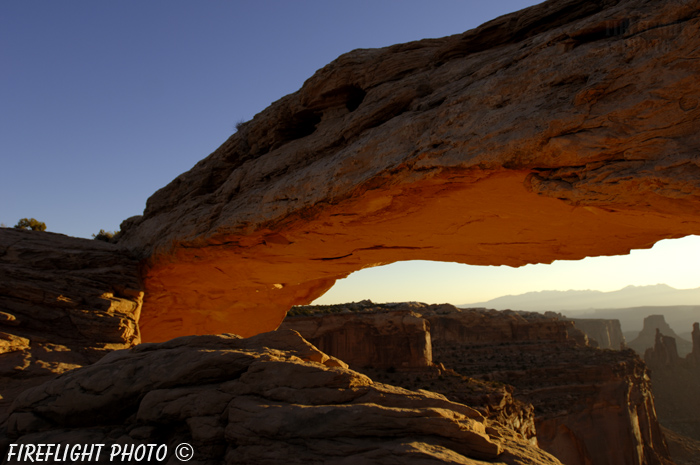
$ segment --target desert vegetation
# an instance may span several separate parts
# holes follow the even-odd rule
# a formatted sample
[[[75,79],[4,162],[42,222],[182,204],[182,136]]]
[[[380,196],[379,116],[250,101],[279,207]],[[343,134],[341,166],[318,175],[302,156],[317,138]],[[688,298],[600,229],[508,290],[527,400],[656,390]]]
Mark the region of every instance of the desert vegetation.
[[[46,224],[37,220],[34,218],[21,218],[18,222],[13,228],[20,229],[24,229],[28,230],[30,229],[34,231],[46,231]]]

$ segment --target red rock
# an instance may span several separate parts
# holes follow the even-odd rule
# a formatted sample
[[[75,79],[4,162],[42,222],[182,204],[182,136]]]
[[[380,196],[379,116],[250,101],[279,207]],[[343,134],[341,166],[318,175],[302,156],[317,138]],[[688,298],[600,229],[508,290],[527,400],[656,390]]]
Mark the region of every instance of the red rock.
[[[354,369],[358,369],[371,367],[381,369],[398,369],[424,367],[432,365],[432,348],[428,321],[415,313],[403,311],[364,314],[360,313],[348,313],[331,315],[287,318],[278,329],[291,329],[297,331],[307,340],[324,352],[331,354],[347,363]]]
[[[277,101],[239,129],[220,148],[149,198],[144,215],[124,222],[121,243],[140,252],[145,261],[144,282],[146,293],[142,322],[143,338],[154,342],[185,334],[230,331],[247,336],[276,328],[291,305],[308,303],[328,290],[336,280],[365,267],[412,259],[451,261],[477,265],[521,265],[590,256],[624,254],[635,248],[648,248],[658,240],[700,233],[700,169],[698,165],[700,104],[700,62],[695,59],[700,39],[697,1],[677,2],[564,0],[544,3],[497,19],[462,35],[347,53],[314,74],[300,90]]]

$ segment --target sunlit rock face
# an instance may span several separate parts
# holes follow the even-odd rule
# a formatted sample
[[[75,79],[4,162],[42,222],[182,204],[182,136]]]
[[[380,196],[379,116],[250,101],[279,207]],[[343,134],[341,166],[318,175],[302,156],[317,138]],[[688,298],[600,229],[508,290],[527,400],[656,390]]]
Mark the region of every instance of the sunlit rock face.
[[[460,35],[347,53],[314,74],[300,90],[277,101],[239,129],[219,149],[150,197],[144,214],[124,222],[121,243],[139,251],[144,261],[145,300],[142,321],[143,339],[157,341],[185,334],[232,332],[246,336],[276,328],[291,305],[310,302],[331,287],[336,280],[362,268],[409,259],[452,261],[477,265],[520,265],[599,255],[624,254],[635,248],[647,248],[661,239],[700,233],[700,178],[698,121],[700,117],[699,2],[604,1],[550,1],[497,19]]]

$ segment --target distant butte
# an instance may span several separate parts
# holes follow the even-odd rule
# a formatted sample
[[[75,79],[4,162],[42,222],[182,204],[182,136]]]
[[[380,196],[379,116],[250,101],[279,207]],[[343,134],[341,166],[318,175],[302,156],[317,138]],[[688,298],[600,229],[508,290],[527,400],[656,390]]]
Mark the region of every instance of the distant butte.
[[[143,341],[161,341],[185,334],[232,332],[246,336],[277,328],[290,306],[311,302],[348,274],[362,268],[411,259],[451,261],[479,265],[521,265],[601,255],[627,254],[633,248],[648,248],[658,240],[700,233],[700,35],[699,2],[651,2],[640,0],[550,1],[499,18],[460,35],[347,53],[318,71],[296,92],[284,97],[246,123],[217,150],[149,198],[144,214],[124,221],[120,244],[140,254],[145,297],[141,319]]]

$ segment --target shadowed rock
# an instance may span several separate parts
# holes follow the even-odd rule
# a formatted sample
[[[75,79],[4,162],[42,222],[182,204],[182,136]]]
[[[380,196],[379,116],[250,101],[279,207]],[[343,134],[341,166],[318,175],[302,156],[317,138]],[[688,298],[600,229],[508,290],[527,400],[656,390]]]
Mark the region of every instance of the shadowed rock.
[[[100,241],[74,238],[52,233],[0,228],[0,426],[4,422],[9,404],[18,393],[27,388],[42,383],[60,373],[95,362],[110,351],[129,347],[140,342],[138,323],[143,296],[138,274],[138,262],[121,247]]]
[[[196,463],[306,464],[311,463],[414,463],[418,464],[447,463],[471,465],[496,462],[515,465],[524,463],[556,465],[561,462],[498,425],[491,425],[477,410],[426,391],[413,391],[377,383],[318,350],[293,331],[278,331],[243,340],[233,335],[183,337],[159,344],[142,344],[132,349],[113,352],[93,365],[73,371],[39,387],[27,391],[15,400],[7,434],[18,444],[59,443],[78,443],[89,437],[91,442],[106,444],[168,444],[170,456],[178,443],[187,442],[194,447]]]

